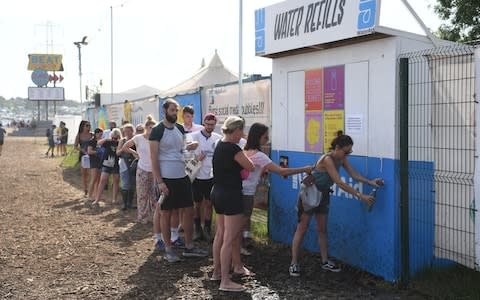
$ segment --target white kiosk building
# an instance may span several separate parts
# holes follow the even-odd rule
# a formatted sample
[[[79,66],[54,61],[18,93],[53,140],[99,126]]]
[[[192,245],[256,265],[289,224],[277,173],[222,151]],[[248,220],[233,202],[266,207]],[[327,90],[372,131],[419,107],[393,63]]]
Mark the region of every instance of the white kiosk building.
[[[431,203],[415,211],[411,210],[410,239],[416,238],[423,244],[415,248],[410,244],[410,258],[402,255],[401,235],[401,195],[400,166],[399,76],[400,69],[399,58],[402,53],[424,50],[454,44],[434,38],[405,0],[382,1],[378,0],[289,0],[255,11],[256,55],[272,58],[272,160],[277,163],[286,162],[292,167],[314,164],[321,154],[326,152],[337,131],[342,130],[354,139],[353,153],[348,158],[354,168],[369,178],[382,177],[386,185],[379,189],[373,211],[369,213],[361,202],[334,185],[329,214],[329,254],[341,261],[363,269],[392,281],[399,280],[402,272],[402,258],[408,260],[410,274],[432,265],[435,258],[449,257],[440,255],[434,245],[438,243],[438,209],[435,205],[439,193],[431,194],[431,187],[427,186],[430,194],[422,200]],[[296,202],[301,176],[291,176],[287,180],[272,174],[271,181],[269,231],[273,240],[290,244],[297,224]],[[318,247],[314,221],[313,220],[302,244],[307,249],[318,251]],[[413,214],[423,209],[416,221],[429,223],[427,231],[415,238]],[[353,180],[342,168],[341,175],[345,181],[367,195],[371,188]],[[464,250],[469,253],[470,261],[458,261],[469,266],[478,265],[478,243],[476,254],[473,243]],[[411,181],[410,190],[425,183]],[[434,167],[426,170],[433,177]],[[473,185],[467,194],[473,192]]]

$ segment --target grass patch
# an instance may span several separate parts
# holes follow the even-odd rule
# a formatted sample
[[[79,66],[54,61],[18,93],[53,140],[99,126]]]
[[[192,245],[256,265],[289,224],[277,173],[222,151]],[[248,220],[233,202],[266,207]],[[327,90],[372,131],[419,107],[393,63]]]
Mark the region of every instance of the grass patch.
[[[467,268],[461,265],[448,266],[436,267],[419,273],[411,280],[410,285],[411,288],[418,291],[423,294],[436,299],[480,299],[480,272]]]
[[[67,155],[65,156],[57,156],[57,159],[61,160],[61,164],[60,162],[61,167],[66,168],[64,169],[71,168],[79,168],[80,164],[78,158],[79,156],[78,151],[72,151],[73,149],[73,145],[67,145]]]
[[[255,208],[252,215],[251,222],[251,231],[256,241],[264,243],[268,242],[269,239],[268,234],[268,214],[266,210],[262,210],[258,209]]]

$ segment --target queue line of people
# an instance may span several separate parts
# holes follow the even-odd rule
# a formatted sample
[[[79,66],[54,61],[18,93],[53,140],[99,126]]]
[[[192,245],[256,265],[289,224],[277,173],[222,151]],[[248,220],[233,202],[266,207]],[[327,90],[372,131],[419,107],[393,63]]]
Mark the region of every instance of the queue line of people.
[[[157,249],[164,250],[164,259],[172,263],[181,260],[174,249],[183,248],[182,257],[205,257],[209,252],[194,245],[194,240],[211,237],[212,231],[212,206],[216,213],[215,235],[212,246],[213,262],[213,273],[210,280],[220,281],[219,290],[241,292],[245,287],[231,280],[230,272],[251,276],[256,274],[245,267],[241,259],[242,236],[249,232],[256,186],[265,171],[285,176],[301,173],[311,174],[322,196],[319,206],[306,211],[298,201],[298,223],[292,244],[292,261],[288,269],[291,276],[300,276],[299,251],[302,240],[312,216],[315,214],[323,269],[336,272],[341,269],[328,259],[326,230],[330,189],[334,183],[360,200],[370,204],[375,200],[370,196],[362,194],[342,181],[338,171],[341,166],[356,180],[375,186],[383,184],[381,179],[368,180],[354,171],[348,161],[348,155],[352,153],[353,140],[342,132],[332,142],[330,151],[324,155],[313,165],[296,168],[284,168],[274,163],[260,148],[269,141],[268,127],[257,122],[251,125],[244,148],[240,147],[244,132],[245,120],[237,116],[228,117],[221,128],[223,136],[214,132],[217,121],[215,115],[208,113],[203,120],[203,126],[197,126],[197,132],[187,132],[196,126],[182,126],[177,123],[179,104],[173,99],[167,99],[163,105],[164,119],[157,124],[150,116],[145,123],[143,131],[134,135],[129,132],[123,140],[119,129],[113,129],[108,139],[100,139],[101,133],[98,128],[86,153],[94,155],[100,145],[111,149],[117,158],[127,161],[126,155],[130,155],[138,161],[135,175],[138,215],[138,221],[142,223],[153,221],[153,230]],[[99,182],[96,188],[88,190],[88,195],[96,194],[94,203],[99,203],[103,190],[103,183],[110,174],[121,172],[114,158],[113,167],[103,166]],[[202,165],[192,183],[185,170],[185,151],[191,151]],[[131,180],[125,173],[122,177],[122,195],[124,199],[124,206],[129,207],[131,185],[124,185],[123,181]],[[180,244],[176,243],[179,222],[183,228],[185,241]],[[85,128],[79,131],[78,142],[82,133],[87,133]],[[127,125],[124,129],[133,131],[133,126]],[[193,108],[185,111],[193,116]]]

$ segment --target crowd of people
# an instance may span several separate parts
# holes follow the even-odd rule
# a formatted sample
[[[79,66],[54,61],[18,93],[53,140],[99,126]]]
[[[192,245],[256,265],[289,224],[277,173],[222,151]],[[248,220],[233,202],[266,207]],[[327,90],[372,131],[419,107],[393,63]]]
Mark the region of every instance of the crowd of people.
[[[120,188],[122,199],[122,209],[127,210],[137,204],[137,222],[144,224],[152,223],[155,247],[164,253],[163,258],[170,263],[180,261],[179,250],[184,257],[207,257],[208,251],[195,246],[194,241],[202,239],[212,242],[213,266],[212,281],[219,281],[219,290],[236,292],[245,290],[244,286],[231,280],[230,272],[254,277],[255,273],[243,264],[241,256],[251,254],[243,247],[244,241],[250,239],[250,221],[253,210],[257,185],[267,172],[286,177],[295,174],[309,174],[315,187],[321,192],[321,201],[317,207],[305,209],[298,200],[298,223],[292,244],[292,260],[288,270],[291,276],[300,276],[299,252],[301,243],[312,216],[315,215],[323,269],[336,272],[341,269],[328,259],[326,230],[331,185],[335,184],[360,200],[371,204],[374,199],[357,191],[341,180],[338,171],[341,166],[356,180],[376,187],[382,183],[381,179],[368,180],[354,171],[347,159],[352,152],[353,140],[341,131],[331,144],[331,149],[314,164],[296,168],[283,167],[276,164],[261,150],[269,141],[269,129],[265,124],[253,123],[245,136],[245,120],[238,116],[228,116],[221,127],[222,135],[214,132],[218,120],[214,114],[209,113],[204,116],[202,125],[193,124],[194,109],[190,105],[183,108],[183,125],[176,123],[180,105],[173,99],[166,99],[162,106],[164,119],[158,123],[149,115],[143,124],[135,126],[127,122],[117,129],[115,122],[110,122],[108,130],[96,129],[92,131],[89,121],[81,121],[74,146],[78,150],[81,163],[82,182],[85,194],[93,208],[99,204],[109,178],[112,174],[112,203],[116,203]],[[213,209],[216,214],[214,231],[212,224]],[[184,232],[182,239],[179,233],[180,229]],[[88,157],[89,165],[83,162]],[[187,163],[193,161],[193,167]]]
[[[56,148],[56,156],[67,156],[67,151],[68,133],[69,131],[64,121],[60,121],[58,128],[55,124],[50,125],[52,126],[46,130],[46,135],[48,142],[48,148],[44,156],[51,157],[55,157],[54,152]]]

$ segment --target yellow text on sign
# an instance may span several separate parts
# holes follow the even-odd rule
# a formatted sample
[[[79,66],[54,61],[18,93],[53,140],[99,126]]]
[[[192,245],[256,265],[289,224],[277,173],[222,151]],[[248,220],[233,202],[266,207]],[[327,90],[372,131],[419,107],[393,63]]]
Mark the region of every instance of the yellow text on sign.
[[[36,70],[38,69],[48,71],[62,71],[62,55],[56,54],[29,54],[29,59],[28,70]]]
[[[324,111],[324,148],[326,152],[331,147],[331,143],[336,136],[338,131],[340,130],[344,131],[344,110],[334,110],[332,111]]]

